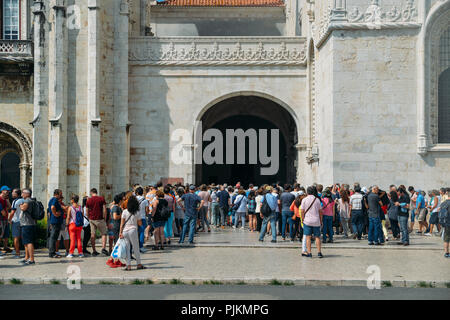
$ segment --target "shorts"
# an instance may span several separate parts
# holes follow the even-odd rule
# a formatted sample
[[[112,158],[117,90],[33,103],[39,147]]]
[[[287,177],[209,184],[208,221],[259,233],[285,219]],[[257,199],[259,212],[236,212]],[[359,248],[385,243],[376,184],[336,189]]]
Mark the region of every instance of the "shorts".
[[[435,225],[439,224],[439,212],[435,212],[430,214],[429,224],[431,224]]]
[[[91,235],[95,235],[96,231],[99,230],[102,236],[106,236],[108,231],[107,230],[106,220],[90,220],[91,234]]]
[[[313,235],[320,238],[321,233],[320,231],[320,227],[319,227],[304,225],[303,228],[303,234],[307,236],[309,236]]]
[[[248,215],[256,215],[256,212],[248,212]]]
[[[164,227],[166,223],[166,221],[154,221],[153,223],[153,227],[156,229],[157,228]]]
[[[443,238],[444,242],[450,242],[450,227],[445,227],[444,230],[444,234]]]
[[[416,216],[415,215],[416,209],[412,209],[411,212],[411,222],[414,222],[416,220]]]
[[[21,236],[21,231],[20,222],[12,222],[11,229],[12,233],[12,237],[15,238],[20,238]]]
[[[4,233],[3,231],[2,239],[8,239],[10,234],[10,230],[9,223],[6,221],[2,221],[2,224],[4,228]],[[0,229],[0,234],[1,232],[1,227]]]
[[[61,226],[60,234],[58,236],[57,240],[60,240],[61,236],[65,242],[65,240],[70,240],[70,236],[68,231],[64,225]]]
[[[108,230],[107,235],[110,237],[114,237],[115,234],[114,233],[113,227],[115,227],[111,224],[108,225]]]
[[[420,208],[422,209],[418,209],[418,221],[421,222],[426,221],[427,211],[427,209],[425,208]]]
[[[23,226],[21,227],[22,237],[22,241],[23,245],[32,244],[34,243],[35,237],[35,226]]]

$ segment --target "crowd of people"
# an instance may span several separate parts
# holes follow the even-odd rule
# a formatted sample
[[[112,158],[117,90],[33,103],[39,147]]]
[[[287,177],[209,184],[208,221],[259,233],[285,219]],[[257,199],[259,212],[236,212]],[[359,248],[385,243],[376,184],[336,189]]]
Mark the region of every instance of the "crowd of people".
[[[263,242],[270,234],[272,243],[279,241],[301,241],[303,257],[312,257],[311,244],[315,242],[319,258],[323,258],[321,243],[334,243],[336,234],[355,241],[367,239],[369,245],[381,245],[388,241],[395,241],[404,246],[410,245],[410,235],[418,221],[417,234],[425,236],[441,236],[444,242],[445,257],[449,258],[450,224],[450,212],[449,187],[427,192],[410,187],[390,185],[389,190],[381,190],[376,186],[362,187],[357,182],[353,186],[336,184],[327,187],[317,184],[305,188],[299,184],[271,185],[255,186],[251,184],[245,188],[239,182],[235,186],[221,185],[164,185],[160,183],[144,187],[136,184],[130,191],[117,194],[109,205],[94,187],[90,192],[90,196],[80,200],[79,195],[72,195],[69,203],[65,203],[62,190],[56,189],[48,204],[47,215],[49,258],[74,257],[76,249],[79,257],[103,255],[108,258],[107,265],[113,268],[122,267],[131,271],[131,260],[136,259],[138,269],[144,269],[140,255],[146,252],[146,242],[152,241],[152,250],[162,250],[176,238],[181,245],[187,237],[188,244],[194,244],[194,236],[200,232],[209,232],[213,229],[240,229],[259,234],[259,241]],[[0,259],[10,253],[24,265],[35,265],[34,248],[36,233],[36,211],[40,209],[29,188],[13,190],[5,186],[0,189],[1,239],[4,250],[0,254]],[[124,239],[128,245],[126,264],[110,256],[113,248],[119,239]],[[8,242],[11,231],[13,240],[14,250],[9,249]],[[97,235],[101,236],[101,249],[97,250]],[[62,238],[66,254],[59,253]],[[25,249],[24,260],[20,253],[21,242]]]

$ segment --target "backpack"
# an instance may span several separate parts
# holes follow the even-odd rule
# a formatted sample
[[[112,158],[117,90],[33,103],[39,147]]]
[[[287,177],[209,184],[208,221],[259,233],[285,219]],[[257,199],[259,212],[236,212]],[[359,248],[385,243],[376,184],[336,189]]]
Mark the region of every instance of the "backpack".
[[[232,206],[232,211],[236,211],[238,210],[240,206],[242,201],[243,201],[244,197],[243,195],[242,198],[236,203]]]
[[[449,208],[450,204],[450,200],[447,200],[441,204],[439,214],[439,224],[443,227],[450,227],[450,212]]]
[[[161,205],[160,214],[161,219],[167,221],[171,216],[171,211],[169,209],[168,205]]]
[[[272,210],[269,205],[266,198],[267,195],[265,195],[263,201],[262,205],[260,210],[262,214],[264,217],[268,217],[272,214]]]
[[[77,210],[74,208],[72,209],[76,210],[76,215],[75,222],[76,227],[83,227],[84,225],[84,216],[81,210],[79,209]]]
[[[30,213],[31,217],[36,221],[44,219],[45,215],[45,209],[42,203],[43,202],[37,201],[34,197],[32,200],[32,209]]]

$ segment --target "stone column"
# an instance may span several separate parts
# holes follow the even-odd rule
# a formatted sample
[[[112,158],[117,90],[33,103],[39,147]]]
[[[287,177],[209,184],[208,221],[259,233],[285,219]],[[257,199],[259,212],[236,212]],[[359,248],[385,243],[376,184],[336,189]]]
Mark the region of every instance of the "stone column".
[[[47,62],[47,58],[45,50],[45,30],[44,25],[45,21],[44,6],[42,1],[37,0],[33,4],[32,10],[33,14],[34,32],[33,36],[34,44],[34,73],[33,77],[34,85],[33,101],[34,105],[34,120],[30,123],[33,127],[32,148],[32,188],[34,196],[45,201],[47,198],[47,169],[48,165],[47,161],[48,157],[48,107],[44,90],[47,79],[45,68]]]
[[[20,187],[21,189],[30,187],[29,186],[29,178],[28,180],[30,166],[29,165],[28,163],[21,163],[19,164],[20,176]]]
[[[297,36],[300,34],[299,29],[300,22],[299,19],[299,15],[298,0],[286,0],[286,36]]]
[[[100,125],[101,121],[99,115],[99,63],[98,58],[99,44],[98,11],[99,13],[98,0],[88,0],[88,73],[87,75],[88,79],[87,83],[88,87],[87,108],[87,149],[86,188],[85,192],[88,193],[91,188],[95,188],[100,191]]]
[[[67,163],[67,119],[66,82],[67,68],[66,61],[67,57],[66,46],[67,39],[65,26],[66,14],[66,8],[64,4],[64,0],[55,0],[52,6],[53,20],[52,29],[50,34],[49,53],[49,90],[50,138],[48,150],[49,163],[48,182],[48,196],[50,197],[54,189],[59,188],[65,191],[66,187]]]
[[[116,14],[115,21],[115,34],[114,67],[115,80],[114,89],[114,145],[117,152],[113,152],[113,194],[129,189],[130,183],[130,168],[129,164],[130,150],[128,135],[130,125],[128,115],[128,83],[129,69],[128,65],[129,31],[129,5],[127,0],[121,0],[115,10]]]

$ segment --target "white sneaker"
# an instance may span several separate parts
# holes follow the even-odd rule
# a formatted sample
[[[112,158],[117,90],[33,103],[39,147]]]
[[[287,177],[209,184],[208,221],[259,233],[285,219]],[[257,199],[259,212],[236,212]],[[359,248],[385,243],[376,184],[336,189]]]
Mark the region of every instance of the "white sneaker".
[[[232,228],[235,229],[237,228],[233,225]]]
[[[246,228],[244,227],[239,228],[242,230],[243,230]]]
[[[75,257],[71,254],[67,255],[67,258],[71,258]]]
[[[428,236],[433,236],[429,233],[426,233],[423,235]]]

